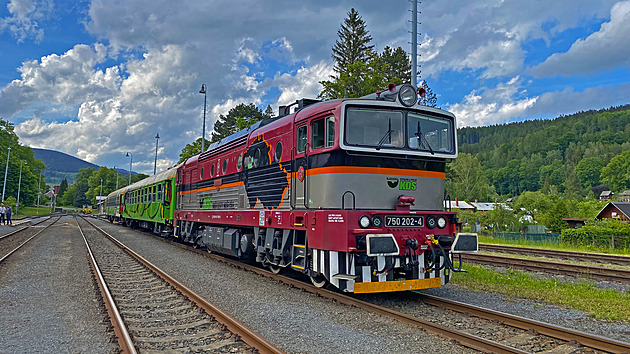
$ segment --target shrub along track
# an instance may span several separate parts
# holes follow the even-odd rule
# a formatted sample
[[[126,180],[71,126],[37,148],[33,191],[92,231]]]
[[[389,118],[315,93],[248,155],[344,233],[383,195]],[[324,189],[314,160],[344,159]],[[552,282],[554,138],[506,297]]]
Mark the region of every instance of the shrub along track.
[[[590,252],[580,252],[538,248],[501,245],[491,244],[479,244],[479,250],[483,251],[507,253],[541,257],[556,258],[580,261],[590,261],[605,264],[613,264],[630,266],[630,256],[592,253]]]
[[[462,260],[468,263],[487,265],[495,267],[502,267],[512,269],[517,269],[562,275],[566,275],[626,283],[630,283],[630,270],[608,268],[557,262],[546,261],[538,259],[527,259],[491,254],[479,254],[462,254]]]
[[[122,350],[126,352],[135,352],[135,348],[145,351],[177,351],[188,350],[192,351],[245,352],[280,353],[279,349],[233,319],[176,281],[120,243],[98,227],[86,220],[92,229],[84,237],[89,248],[96,249],[91,257],[101,270],[95,270],[96,278],[105,280],[99,283]],[[95,230],[108,238],[97,236]],[[77,221],[79,225],[85,223]]]
[[[569,352],[584,350],[579,345],[597,350],[612,352],[630,352],[630,344],[540,322],[435,297],[427,296],[416,293],[396,293],[404,297],[412,297],[409,306],[427,306],[423,304],[445,308],[455,312],[448,315],[452,320],[444,320],[439,323],[425,320],[419,317],[399,312],[387,307],[376,305],[376,301],[371,301],[369,295],[367,301],[358,300],[356,296],[351,296],[313,286],[300,279],[273,273],[264,269],[201,250],[192,248],[186,245],[159,237],[151,233],[135,230],[182,248],[257,274],[273,279],[293,287],[351,306],[377,313],[456,341],[461,345],[484,352],[505,353],[518,353],[531,352],[535,346],[551,352]],[[452,328],[463,322],[467,322],[467,329]],[[504,334],[501,343],[497,341],[496,331]],[[480,333],[487,332],[489,339],[470,332]],[[391,294],[381,294],[381,298],[392,298]],[[420,308],[414,312],[423,313]],[[425,303],[419,305],[418,299]]]

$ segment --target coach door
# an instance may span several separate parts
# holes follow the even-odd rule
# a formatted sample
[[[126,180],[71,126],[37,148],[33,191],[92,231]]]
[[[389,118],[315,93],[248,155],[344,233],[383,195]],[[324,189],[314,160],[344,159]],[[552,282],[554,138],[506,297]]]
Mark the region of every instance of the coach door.
[[[296,126],[295,137],[295,146],[292,150],[292,156],[291,201],[292,208],[308,208],[307,172],[308,168],[308,123],[304,122],[303,124]]]

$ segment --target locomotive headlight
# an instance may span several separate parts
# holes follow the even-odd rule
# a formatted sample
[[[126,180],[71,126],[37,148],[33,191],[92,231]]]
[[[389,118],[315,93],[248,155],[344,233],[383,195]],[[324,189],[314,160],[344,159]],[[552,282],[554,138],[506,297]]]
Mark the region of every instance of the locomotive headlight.
[[[368,228],[370,225],[370,218],[366,215],[364,215],[359,218],[359,224],[361,228]]]
[[[383,221],[381,217],[377,215],[376,215],[372,217],[371,224],[376,228],[381,228],[383,224]]]
[[[416,104],[417,100],[417,94],[415,89],[410,85],[402,85],[399,90],[399,100],[404,106],[409,107],[410,107]]]
[[[446,220],[443,216],[439,216],[437,220],[437,224],[438,228],[443,229],[445,226],[446,228]]]

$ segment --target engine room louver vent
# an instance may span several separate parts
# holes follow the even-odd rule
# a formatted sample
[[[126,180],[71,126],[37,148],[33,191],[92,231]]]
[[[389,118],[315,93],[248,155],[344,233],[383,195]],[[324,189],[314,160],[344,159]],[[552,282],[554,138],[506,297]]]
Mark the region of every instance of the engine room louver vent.
[[[247,135],[245,135],[229,142],[216,148],[212,150],[207,151],[201,154],[199,160],[203,160],[211,158],[224,153],[230,150],[232,150],[240,146],[244,146],[247,141]]]

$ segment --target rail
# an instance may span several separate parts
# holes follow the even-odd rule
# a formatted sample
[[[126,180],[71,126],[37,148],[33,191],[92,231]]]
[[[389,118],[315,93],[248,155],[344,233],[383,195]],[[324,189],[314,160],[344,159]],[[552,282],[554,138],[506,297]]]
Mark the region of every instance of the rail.
[[[178,291],[188,298],[226,327],[231,332],[237,335],[246,343],[257,350],[261,353],[283,353],[280,349],[238,321],[185,286],[167,274],[126,246],[102,229],[97,226],[89,220],[84,218],[85,221],[110,240],[145,266],[155,273],[161,278],[172,286]]]

